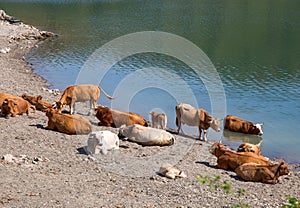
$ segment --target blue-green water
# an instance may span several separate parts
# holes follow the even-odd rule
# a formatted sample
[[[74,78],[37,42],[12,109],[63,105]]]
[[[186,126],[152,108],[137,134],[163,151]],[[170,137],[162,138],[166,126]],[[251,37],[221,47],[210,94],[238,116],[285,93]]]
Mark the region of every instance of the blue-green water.
[[[300,1],[260,1],[256,0],[246,1],[233,0],[223,1],[196,0],[186,1],[92,1],[88,3],[77,1],[32,1],[0,1],[0,7],[24,22],[35,25],[42,29],[58,33],[58,37],[45,42],[32,52],[27,58],[33,65],[35,72],[43,76],[53,87],[62,90],[76,82],[78,75],[84,64],[93,52],[104,44],[126,34],[144,31],[162,31],[180,36],[190,41],[201,49],[209,58],[216,68],[224,87],[226,98],[226,113],[234,115],[256,122],[264,122],[264,131],[262,147],[263,154],[271,158],[276,157],[284,158],[288,163],[300,163],[300,141],[298,129],[300,118],[300,82],[299,78],[300,70]],[[195,71],[178,59],[167,55],[155,53],[141,53],[123,59],[114,65],[105,76],[100,84],[109,94],[116,95],[120,89],[119,85],[124,84],[122,95],[131,98],[128,107],[121,98],[114,101],[113,107],[124,110],[134,111],[149,119],[148,112],[154,109],[164,111],[168,116],[168,126],[175,129],[175,105],[179,102],[192,102],[182,83],[186,84],[196,98],[198,106],[206,109],[211,113],[211,99],[206,87]],[[242,141],[246,141],[254,143],[258,141],[258,137],[239,134],[217,134],[210,131],[208,137],[216,141],[221,137],[234,148]],[[126,86],[133,88],[145,84],[143,88],[137,88],[134,94],[126,93]],[[111,102],[101,95],[98,103],[111,106]],[[128,79],[131,75],[143,68],[151,68],[138,74],[138,78]],[[159,73],[153,73],[152,67],[162,69]],[[166,88],[161,86],[172,86],[172,95]],[[197,128],[190,128],[191,133],[198,134]]]

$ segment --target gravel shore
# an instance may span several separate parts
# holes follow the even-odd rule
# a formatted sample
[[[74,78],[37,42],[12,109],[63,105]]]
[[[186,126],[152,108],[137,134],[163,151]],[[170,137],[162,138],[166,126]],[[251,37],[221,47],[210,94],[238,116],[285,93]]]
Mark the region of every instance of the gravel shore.
[[[44,129],[48,120],[44,113],[37,111],[28,117],[24,115],[8,119],[0,116],[0,157],[9,154],[15,157],[11,162],[0,160],[1,187],[0,192],[0,207],[149,207],[248,207],[280,207],[287,202],[288,195],[300,199],[300,173],[297,165],[290,165],[291,175],[280,177],[280,183],[273,185],[240,181],[234,172],[226,171],[215,168],[216,158],[207,151],[213,142],[197,141],[193,138],[176,135],[176,143],[170,147],[145,147],[125,141],[121,141],[121,148],[104,155],[100,155],[92,157],[85,154],[84,148],[88,136],[72,136]],[[59,99],[59,95],[55,95],[49,91],[46,81],[41,77],[33,73],[29,63],[24,60],[23,56],[29,52],[33,47],[37,47],[41,40],[49,36],[49,33],[42,32],[31,26],[19,24],[14,25],[0,19],[0,63],[1,67],[0,78],[0,92],[10,93],[14,95],[20,95],[24,93],[32,95],[42,95],[44,101],[52,102]],[[188,174],[187,178],[168,179],[157,174],[158,167],[167,162],[171,163]],[[94,130],[109,129],[116,132],[116,129],[97,127],[97,118],[85,116],[92,122]],[[88,112],[86,105],[82,104],[78,113],[82,115]]]

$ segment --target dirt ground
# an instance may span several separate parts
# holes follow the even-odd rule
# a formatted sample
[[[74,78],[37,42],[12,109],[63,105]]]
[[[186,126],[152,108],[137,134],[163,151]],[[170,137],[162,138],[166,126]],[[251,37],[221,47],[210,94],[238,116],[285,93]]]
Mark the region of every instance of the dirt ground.
[[[110,152],[106,155],[87,156],[84,150],[88,136],[83,135],[68,135],[44,129],[48,120],[44,113],[37,111],[28,117],[24,115],[8,119],[0,116],[0,157],[6,155],[6,160],[0,160],[0,207],[146,207],[150,208],[161,207],[280,207],[287,202],[288,195],[300,199],[300,173],[297,165],[290,165],[291,175],[280,177],[280,182],[274,185],[241,181],[237,178],[234,172],[226,171],[215,168],[216,158],[207,151],[213,142],[197,141],[193,138],[176,135],[176,140],[174,145],[166,147],[145,147],[125,141],[121,141],[121,148]],[[59,95],[55,95],[49,91],[45,80],[33,73],[29,63],[24,60],[23,56],[33,48],[41,44],[40,40],[45,39],[45,34],[32,27],[23,24],[13,25],[0,20],[0,63],[1,67],[0,78],[0,92],[10,93],[14,95],[20,95],[24,93],[32,95],[42,95],[44,100],[51,102],[59,99]],[[171,163],[188,174],[187,178],[168,179],[157,174],[159,167],[165,163]],[[105,129],[97,126],[97,119],[92,116],[84,116],[92,122],[94,130]],[[88,112],[86,103],[77,108],[82,110],[77,113],[82,116]],[[14,156],[11,162],[7,162],[8,153]],[[116,132],[116,129],[104,128]]]

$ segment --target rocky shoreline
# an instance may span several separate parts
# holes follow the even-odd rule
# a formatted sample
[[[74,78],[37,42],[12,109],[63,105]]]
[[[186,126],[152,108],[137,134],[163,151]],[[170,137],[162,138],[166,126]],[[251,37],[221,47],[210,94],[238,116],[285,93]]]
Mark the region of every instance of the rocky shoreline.
[[[71,136],[43,129],[47,124],[47,117],[41,112],[35,112],[29,118],[25,115],[8,119],[0,117],[0,156],[6,156],[11,160],[0,160],[1,185],[0,196],[0,207],[146,207],[150,208],[161,207],[280,207],[287,202],[288,196],[300,198],[300,172],[296,169],[297,165],[290,165],[292,175],[280,177],[280,183],[273,185],[240,181],[234,172],[226,171],[215,168],[216,158],[207,151],[213,142],[197,141],[191,138],[176,135],[175,145],[168,147],[143,147],[133,143],[122,141],[120,150],[93,157],[87,155],[83,152],[87,136]],[[32,95],[42,95],[44,100],[50,102],[59,99],[59,94],[46,90],[49,86],[43,78],[33,73],[28,63],[24,60],[24,56],[34,47],[38,47],[40,41],[52,35],[50,33],[40,31],[34,27],[22,23],[12,24],[2,18],[0,22],[0,63],[2,67],[0,75],[0,92],[10,93],[14,95],[20,95],[24,93]],[[187,178],[168,179],[157,174],[156,166],[150,167],[151,159],[162,153],[168,153],[174,164],[187,173]],[[86,117],[92,122],[94,130],[103,129],[97,126],[97,120],[93,117]],[[81,115],[88,112],[83,104]],[[162,160],[155,160],[157,164],[167,162]],[[143,163],[134,163],[138,160]]]

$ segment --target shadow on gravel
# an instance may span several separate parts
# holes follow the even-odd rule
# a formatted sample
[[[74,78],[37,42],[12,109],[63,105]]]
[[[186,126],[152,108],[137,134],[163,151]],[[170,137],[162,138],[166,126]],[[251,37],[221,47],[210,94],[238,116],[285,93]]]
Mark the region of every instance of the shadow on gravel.
[[[36,127],[40,129],[45,129],[45,127],[41,124],[32,124],[28,126],[35,127]]]
[[[86,152],[84,147],[79,147],[81,148],[77,148],[78,154],[88,155]]]
[[[211,168],[217,169],[217,167],[213,165],[210,165],[209,162],[200,161],[196,161],[195,163],[204,165]]]

